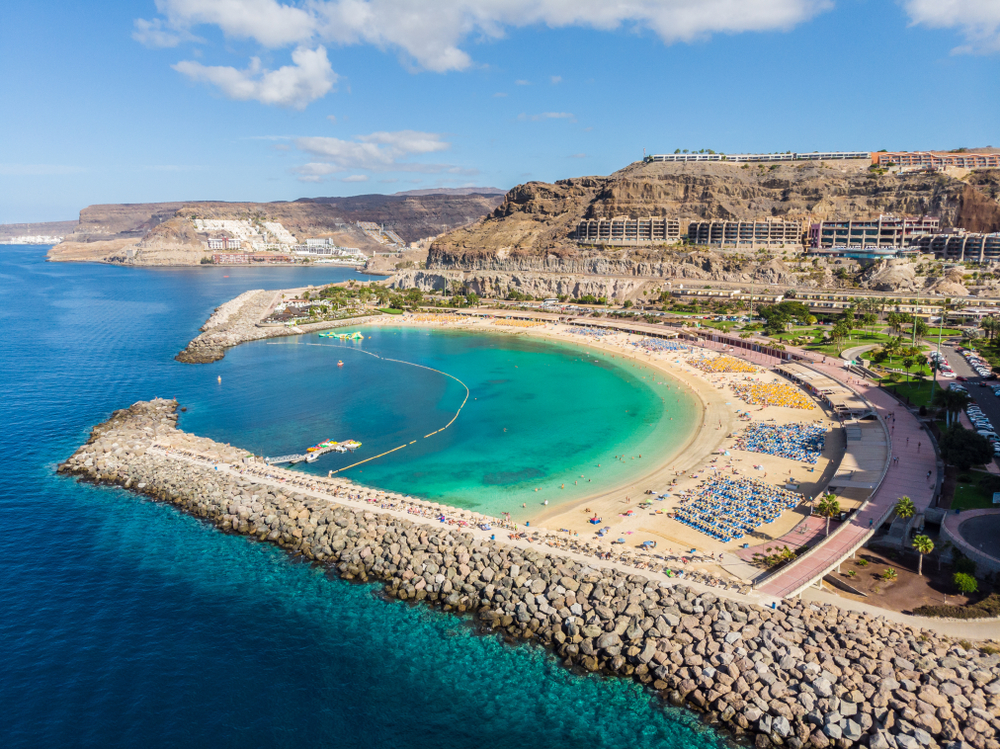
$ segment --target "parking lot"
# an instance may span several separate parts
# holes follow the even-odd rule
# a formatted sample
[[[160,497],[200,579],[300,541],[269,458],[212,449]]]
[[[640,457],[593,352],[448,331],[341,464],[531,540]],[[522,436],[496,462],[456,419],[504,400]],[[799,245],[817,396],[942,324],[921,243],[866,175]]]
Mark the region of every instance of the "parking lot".
[[[998,380],[986,380],[972,368],[966,358],[953,347],[942,345],[941,352],[958,377],[964,377],[966,381],[957,383],[964,386],[973,402],[979,407],[985,416],[993,426],[994,432],[1000,424],[1000,398],[994,395],[992,388],[1000,383]],[[939,383],[946,387],[958,380],[949,380],[939,379]]]

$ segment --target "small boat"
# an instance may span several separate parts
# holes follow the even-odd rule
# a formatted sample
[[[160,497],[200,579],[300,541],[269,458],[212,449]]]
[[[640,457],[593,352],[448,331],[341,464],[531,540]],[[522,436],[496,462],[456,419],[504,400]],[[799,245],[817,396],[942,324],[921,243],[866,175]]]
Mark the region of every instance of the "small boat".
[[[342,360],[338,360],[337,366],[339,367],[343,367],[343,362]]]

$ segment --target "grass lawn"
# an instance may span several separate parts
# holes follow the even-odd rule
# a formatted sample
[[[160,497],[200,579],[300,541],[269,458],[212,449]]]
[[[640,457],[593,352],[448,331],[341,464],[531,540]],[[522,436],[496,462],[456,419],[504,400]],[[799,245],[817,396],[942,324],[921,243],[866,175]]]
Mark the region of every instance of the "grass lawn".
[[[697,320],[696,322],[700,327],[717,329],[729,333],[738,323],[731,321]]]
[[[944,338],[950,337],[961,336],[963,331],[951,328],[930,328],[928,332],[924,337],[926,339],[936,339],[939,335]]]
[[[898,356],[894,356],[877,363],[888,369],[896,369],[905,373],[905,367],[902,360],[907,357]],[[911,376],[921,374],[931,376],[931,371],[925,360],[921,357],[918,365],[912,367],[909,371]]]
[[[985,492],[978,484],[979,480],[990,474],[983,471],[970,471],[960,475],[955,491],[951,506],[952,509],[991,509],[997,507],[992,501],[992,493]],[[969,481],[960,481],[964,478],[969,478]]]
[[[379,308],[379,311],[386,314],[395,315],[399,315],[403,314],[403,309],[387,308]]]
[[[892,383],[888,378],[882,380],[885,388],[891,390],[901,397],[908,398],[911,403],[917,406],[925,405],[931,406],[932,381],[924,381],[916,380],[909,382]],[[939,381],[937,388],[940,389],[941,385]]]

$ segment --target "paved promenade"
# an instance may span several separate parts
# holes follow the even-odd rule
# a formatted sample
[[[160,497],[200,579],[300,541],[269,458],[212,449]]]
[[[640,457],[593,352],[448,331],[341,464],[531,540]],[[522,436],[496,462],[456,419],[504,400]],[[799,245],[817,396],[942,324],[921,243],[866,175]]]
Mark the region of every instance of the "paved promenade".
[[[891,459],[890,466],[879,488],[859,514],[833,532],[799,560],[787,566],[765,581],[758,590],[763,594],[780,598],[790,595],[849,555],[871,529],[881,523],[899,498],[905,495],[910,497],[919,512],[930,506],[936,486],[936,456],[929,437],[916,417],[908,411],[891,395],[842,367],[841,360],[829,357],[827,361],[804,352],[797,352],[808,358],[813,368],[859,392],[874,406],[889,430],[891,442]],[[754,352],[746,357],[767,367],[777,364],[777,359]],[[709,347],[719,349],[724,346],[708,343]]]

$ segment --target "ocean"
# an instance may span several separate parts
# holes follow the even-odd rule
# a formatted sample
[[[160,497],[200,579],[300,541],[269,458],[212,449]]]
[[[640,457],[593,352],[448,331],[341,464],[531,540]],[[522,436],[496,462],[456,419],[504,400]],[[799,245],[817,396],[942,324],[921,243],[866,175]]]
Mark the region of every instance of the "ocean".
[[[6,708],[0,738],[3,747],[94,746],[274,746],[469,747],[481,745],[567,747],[716,747],[723,740],[686,711],[661,706],[633,683],[567,673],[540,649],[476,635],[467,620],[380,597],[378,586],[348,584],[268,546],[222,533],[173,509],[116,489],[77,484],[53,471],[111,411],[154,396],[177,397],[187,408],[181,427],[266,453],[297,452],[320,439],[359,439],[364,445],[352,456],[322,458],[309,469],[325,472],[416,438],[417,444],[345,473],[357,481],[492,511],[530,500],[565,501],[561,485],[611,454],[670,448],[672,431],[655,428],[667,412],[682,426],[694,406],[644,373],[575,346],[558,346],[525,338],[373,327],[352,351],[309,343],[340,343],[310,336],[241,346],[212,366],[181,365],[173,360],[215,306],[247,289],[316,284],[363,276],[339,268],[217,268],[143,269],[44,263],[45,247],[0,246],[0,456],[0,516],[3,520],[0,625],[0,703]],[[449,430],[423,438],[450,420],[465,394],[464,387],[442,374],[369,356],[361,351],[433,367],[469,385],[470,400]],[[598,471],[588,478],[603,486],[622,477]]]

